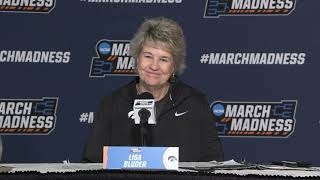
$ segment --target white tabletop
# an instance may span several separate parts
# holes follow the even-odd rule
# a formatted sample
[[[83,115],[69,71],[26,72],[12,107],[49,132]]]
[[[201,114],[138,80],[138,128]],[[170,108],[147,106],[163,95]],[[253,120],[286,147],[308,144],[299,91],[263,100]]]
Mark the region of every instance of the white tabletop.
[[[41,163],[9,164],[0,164],[0,169],[10,169],[9,173],[19,172],[23,172],[34,171],[42,173],[55,172],[59,173],[92,170],[102,170],[102,163],[74,163],[64,162],[62,163]],[[278,166],[261,166],[265,169],[253,169],[231,170],[232,169],[225,170],[221,169],[217,169],[208,173],[219,174],[231,174],[243,176],[249,175],[272,176],[297,177],[320,177],[320,167],[302,168],[293,168]],[[181,162],[178,167],[196,167],[194,166],[201,167],[208,166],[212,164],[211,162]],[[181,168],[178,172],[197,172],[193,170],[189,170]],[[225,165],[230,165],[230,161],[226,161]]]

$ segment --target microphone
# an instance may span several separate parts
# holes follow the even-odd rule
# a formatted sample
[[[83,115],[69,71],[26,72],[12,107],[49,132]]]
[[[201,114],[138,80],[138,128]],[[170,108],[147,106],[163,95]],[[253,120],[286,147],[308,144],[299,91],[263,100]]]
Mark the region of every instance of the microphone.
[[[145,92],[141,94],[137,96],[137,97],[134,101],[134,107],[133,105],[134,113],[135,124],[145,123],[146,124],[151,124],[155,125],[156,124],[155,113],[155,102],[154,98],[152,94],[148,92]]]
[[[135,125],[139,124],[140,126],[140,132],[141,142],[142,146],[151,145],[152,143],[152,129],[151,125],[155,125],[156,124],[155,113],[155,102],[154,98],[152,94],[147,92],[141,93],[143,94],[138,95],[134,102],[133,108],[134,110]]]

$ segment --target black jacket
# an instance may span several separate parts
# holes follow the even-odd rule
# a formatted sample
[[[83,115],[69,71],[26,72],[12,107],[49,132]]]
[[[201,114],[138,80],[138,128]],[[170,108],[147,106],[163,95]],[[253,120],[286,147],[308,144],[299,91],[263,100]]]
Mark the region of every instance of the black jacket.
[[[164,105],[158,118],[156,126],[152,128],[152,146],[179,146],[179,162],[192,161],[210,161],[212,160],[223,161],[223,152],[221,144],[216,132],[215,122],[206,98],[203,94],[191,87],[178,80],[177,82],[171,84],[169,92],[170,101]],[[136,97],[136,82],[134,81],[112,93],[112,96],[105,97],[95,115],[93,128],[85,149],[83,162],[102,162],[102,150],[104,145],[115,146],[141,146],[140,134],[140,130],[138,126],[134,124],[134,120],[127,114],[133,110],[133,102]]]

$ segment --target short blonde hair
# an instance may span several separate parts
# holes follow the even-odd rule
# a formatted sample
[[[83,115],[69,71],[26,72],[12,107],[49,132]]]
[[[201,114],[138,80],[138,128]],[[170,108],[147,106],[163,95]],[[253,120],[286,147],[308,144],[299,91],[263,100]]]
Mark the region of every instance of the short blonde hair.
[[[173,60],[176,66],[175,71],[176,74],[181,75],[184,71],[186,67],[185,59],[186,55],[186,45],[185,40],[182,29],[177,22],[167,18],[163,17],[159,17],[155,18],[147,19],[141,24],[130,43],[130,55],[135,59],[135,63],[137,66],[136,60],[141,52],[144,45],[148,44],[152,44],[158,46],[167,50],[173,55]]]

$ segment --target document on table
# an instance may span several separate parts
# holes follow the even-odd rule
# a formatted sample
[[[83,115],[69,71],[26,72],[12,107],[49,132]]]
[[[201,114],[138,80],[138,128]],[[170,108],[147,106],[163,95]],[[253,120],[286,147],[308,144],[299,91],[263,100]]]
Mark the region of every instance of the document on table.
[[[102,170],[102,163],[30,163],[26,164],[1,164],[2,168],[6,167],[9,171],[4,171],[7,172],[38,172],[42,173],[55,172],[73,172],[87,170]]]
[[[179,164],[179,168],[182,169],[187,169],[201,171],[208,171],[218,169],[247,169],[252,167],[252,165],[248,165],[242,164],[237,162],[232,159],[232,160],[220,162],[215,161],[203,162],[180,162]]]

